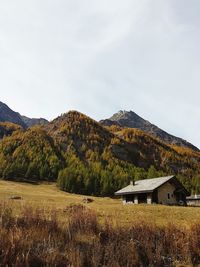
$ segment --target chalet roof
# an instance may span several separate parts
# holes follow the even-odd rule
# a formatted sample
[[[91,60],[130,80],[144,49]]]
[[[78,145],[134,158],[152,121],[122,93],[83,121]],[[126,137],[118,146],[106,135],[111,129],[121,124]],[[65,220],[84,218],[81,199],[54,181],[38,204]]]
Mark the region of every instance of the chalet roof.
[[[131,184],[124,188],[116,192],[115,195],[123,195],[135,193],[140,193],[153,192],[153,191],[173,178],[175,178],[175,176],[169,176],[165,177],[162,177],[150,179],[139,180],[134,183],[136,184]]]

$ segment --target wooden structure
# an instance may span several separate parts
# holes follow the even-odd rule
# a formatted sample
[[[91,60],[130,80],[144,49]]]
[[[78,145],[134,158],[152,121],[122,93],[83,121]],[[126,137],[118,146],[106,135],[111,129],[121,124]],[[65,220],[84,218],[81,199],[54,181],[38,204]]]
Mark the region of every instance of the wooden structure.
[[[189,206],[200,206],[200,195],[192,195],[194,196],[190,196],[186,198],[187,204]]]
[[[177,179],[175,176],[169,176],[167,177],[162,177],[150,179],[140,180],[135,182],[131,182],[128,186],[116,192],[115,195],[122,197],[124,204],[134,203],[135,204],[145,203],[149,204],[158,203],[156,204],[175,205],[181,204],[186,206],[186,196],[190,195],[188,191],[184,187]]]

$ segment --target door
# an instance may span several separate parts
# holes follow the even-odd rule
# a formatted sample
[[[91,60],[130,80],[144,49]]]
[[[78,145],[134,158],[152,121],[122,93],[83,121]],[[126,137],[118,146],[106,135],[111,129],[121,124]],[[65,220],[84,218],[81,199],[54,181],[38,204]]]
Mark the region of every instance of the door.
[[[147,201],[147,194],[145,193],[140,193],[142,194],[138,194],[138,203],[140,204],[145,203],[146,205]]]

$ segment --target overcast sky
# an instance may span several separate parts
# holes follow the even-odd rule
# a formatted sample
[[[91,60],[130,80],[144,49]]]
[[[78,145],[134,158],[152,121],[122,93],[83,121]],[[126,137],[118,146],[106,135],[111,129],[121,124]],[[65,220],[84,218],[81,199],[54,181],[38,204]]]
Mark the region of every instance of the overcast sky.
[[[25,115],[32,117],[43,117],[51,119],[71,109],[80,111],[95,119],[100,119],[109,117],[120,109],[131,110],[165,130],[189,141],[200,147],[200,32],[200,0],[194,0],[32,0],[0,0],[0,100],[6,103],[13,109]]]

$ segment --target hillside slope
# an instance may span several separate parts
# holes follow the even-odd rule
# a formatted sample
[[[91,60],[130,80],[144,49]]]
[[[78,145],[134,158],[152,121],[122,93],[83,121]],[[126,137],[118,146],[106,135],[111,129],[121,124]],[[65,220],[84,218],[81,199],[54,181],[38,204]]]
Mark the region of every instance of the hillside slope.
[[[119,112],[115,114],[110,118],[105,120],[101,120],[100,123],[105,126],[117,125],[121,127],[131,128],[135,128],[141,130],[158,138],[164,142],[170,144],[179,146],[189,148],[195,151],[199,151],[199,149],[192,144],[178,137],[174,136],[159,128],[155,125],[137,115],[135,112],[131,111],[119,111]]]
[[[13,133],[17,131],[22,130],[22,127],[19,125],[13,123],[5,122],[0,122],[0,139],[4,138],[3,137],[12,135]]]
[[[51,137],[47,135],[45,131],[39,128],[32,128],[25,131],[18,131],[14,132],[11,136],[5,137],[1,140],[0,145],[0,177],[13,180],[25,180],[23,179],[32,180],[55,180],[58,174],[58,172],[62,167],[62,158]]]
[[[174,145],[170,145],[163,142],[158,138],[153,137],[153,136],[142,131],[137,129],[124,128],[117,126],[106,127],[117,136],[127,142],[134,145],[140,153],[140,157],[139,161],[141,167],[147,168],[151,165],[155,166],[157,170],[158,169],[188,176],[190,176],[190,170],[197,170],[200,163],[200,152],[192,150],[187,148],[181,147]]]

